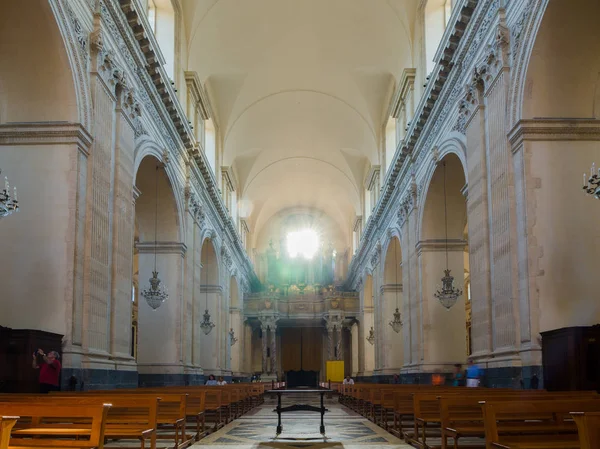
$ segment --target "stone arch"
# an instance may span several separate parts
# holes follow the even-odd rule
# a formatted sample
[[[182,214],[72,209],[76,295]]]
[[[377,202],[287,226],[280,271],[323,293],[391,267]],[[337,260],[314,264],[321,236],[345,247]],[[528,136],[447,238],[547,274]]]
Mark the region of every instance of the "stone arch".
[[[141,385],[146,383],[145,375],[157,374],[156,365],[164,366],[178,363],[180,350],[177,346],[182,326],[181,321],[179,300],[182,286],[179,279],[183,270],[184,247],[180,242],[179,218],[174,192],[164,165],[156,157],[149,155],[143,159],[137,168],[134,180],[138,195],[135,205],[135,238],[133,266],[138,268],[132,283],[140,289],[134,298],[134,310],[137,309],[137,317],[132,317],[137,323],[137,359]],[[138,293],[143,289],[147,288],[155,266],[161,280],[169,295],[168,299],[155,310]]]
[[[520,107],[520,119],[545,118],[600,118],[600,34],[596,21],[600,14],[600,5],[595,0],[575,0],[568,2],[548,2],[534,37],[531,41],[532,47],[528,57],[527,67],[523,85],[524,93]],[[560,33],[555,32],[560,29]]]
[[[238,340],[234,343],[229,336],[231,368],[233,373],[240,373],[243,369],[244,327],[242,311],[242,302],[240,296],[241,289],[237,277],[231,274],[229,282],[229,292],[230,298],[229,311],[230,330],[234,330],[234,336]]]
[[[385,255],[382,270],[382,297],[380,303],[380,318],[382,322],[382,338],[383,342],[382,349],[382,368],[397,373],[403,364],[404,354],[404,333],[402,328],[397,334],[389,324],[397,308],[401,314],[404,309],[404,304],[402,284],[403,275],[402,270],[402,252],[399,235],[392,235],[386,242],[381,253]]]
[[[528,258],[519,268],[522,295],[520,303],[528,303],[521,317],[521,340],[536,343],[540,332],[571,326],[594,325],[600,318],[600,304],[594,300],[597,285],[593,265],[598,256],[596,246],[588,244],[600,238],[600,231],[596,224],[600,218],[600,210],[594,204],[592,198],[581,191],[581,181],[557,185],[556,178],[573,179],[590,176],[590,165],[600,159],[600,140],[598,136],[600,121],[600,31],[594,21],[600,14],[600,5],[594,0],[575,0],[571,2],[553,2],[537,0],[522,14],[526,18],[513,34],[511,45],[519,50],[513,63],[512,120],[515,126],[512,139],[518,191],[522,196],[517,203],[523,222],[519,234]],[[541,131],[528,132],[535,127]],[[542,223],[553,223],[544,227]]]
[[[91,145],[91,136],[79,126],[80,119],[74,75],[58,16],[54,12],[50,2],[43,0],[23,2],[0,1],[0,126],[0,165],[2,179],[7,176],[12,186],[18,186],[19,212],[2,221],[2,240],[0,251],[9,269],[0,274],[3,290],[0,307],[3,311],[3,325],[15,328],[40,329],[64,335],[66,341],[71,342],[72,332],[76,333],[75,339],[82,339],[77,317],[82,309],[74,310],[74,298],[81,298],[82,263],[78,265],[83,249],[83,226],[75,225],[86,202],[74,194],[79,180],[85,179],[85,154]],[[21,248],[35,247],[35,256]],[[49,300],[39,302],[40,294]]]
[[[168,163],[164,165],[164,170],[173,195],[173,199],[175,203],[177,212],[178,236],[174,241],[182,241],[185,234],[185,220],[183,218],[185,210],[185,205],[178,178],[177,168],[174,164]],[[166,150],[155,142],[149,138],[145,137],[140,140],[136,145],[134,156],[134,179],[136,179],[138,172],[143,161],[150,157],[159,161],[163,162],[165,159]]]
[[[466,156],[465,136],[456,132],[454,132],[432,152],[428,162],[424,162],[427,168],[420,184],[421,187],[419,195],[420,206],[418,210],[418,220],[419,226],[417,232],[417,241],[423,238],[422,233],[425,207],[423,207],[431,186],[433,177],[438,168],[439,162],[451,155],[453,155],[459,162],[462,169],[463,177],[465,181],[463,187],[468,184],[468,174]]]
[[[223,290],[216,242],[213,233],[209,232],[203,240],[201,252],[201,261],[202,265],[200,279],[200,308],[209,312],[211,321],[216,325],[209,334],[200,333],[201,345],[200,364],[204,370],[205,375],[210,374],[220,375],[222,369],[226,368],[227,361],[226,357],[228,345],[226,345],[226,335],[229,330],[227,326],[229,312],[226,301],[223,301]]]
[[[71,66],[62,35],[49,2],[40,0],[36,0],[23,4],[12,2],[3,2],[0,7],[0,123],[49,122],[65,122],[76,123],[80,121],[76,91]],[[22,23],[23,17],[27,18],[28,26],[9,26],[10,23]],[[40,67],[44,69],[44,76],[40,76]]]
[[[421,275],[423,343],[425,361],[440,369],[451,371],[453,363],[465,363],[467,355],[466,320],[465,299],[464,294],[460,296],[455,304],[447,310],[433,294],[442,286],[441,280],[447,265],[454,277],[454,287],[464,291],[464,274],[466,243],[464,239],[467,214],[466,200],[463,194],[463,188],[465,184],[465,173],[459,156],[452,151],[448,151],[436,165],[423,196],[420,236],[417,246]],[[445,215],[444,189],[446,190],[447,206],[447,234]],[[449,250],[446,258],[446,246]]]

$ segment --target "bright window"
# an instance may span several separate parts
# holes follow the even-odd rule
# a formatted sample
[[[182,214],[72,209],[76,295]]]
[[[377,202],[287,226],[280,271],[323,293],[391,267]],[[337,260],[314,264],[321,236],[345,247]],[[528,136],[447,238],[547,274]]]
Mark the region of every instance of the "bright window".
[[[311,229],[306,229],[304,230],[287,233],[287,247],[288,253],[291,258],[295,258],[299,256],[303,257],[306,259],[311,259],[317,252],[319,244],[319,239],[317,233]]]

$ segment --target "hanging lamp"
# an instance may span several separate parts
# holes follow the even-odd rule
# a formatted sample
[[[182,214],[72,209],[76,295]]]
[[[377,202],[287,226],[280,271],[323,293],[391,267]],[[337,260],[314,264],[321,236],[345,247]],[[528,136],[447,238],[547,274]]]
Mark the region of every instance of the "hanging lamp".
[[[141,294],[145,299],[151,308],[154,310],[158,309],[162,304],[162,303],[168,299],[168,293],[166,289],[159,278],[159,274],[157,270],[157,234],[158,200],[158,172],[161,166],[161,165],[157,163],[155,179],[155,195],[156,199],[155,212],[155,230],[154,253],[154,269],[152,273],[152,278],[149,279],[150,286],[142,290]]]
[[[235,333],[233,329],[233,328],[230,328],[229,334],[231,345],[231,346],[235,345],[235,343],[239,340],[235,337]]]
[[[373,345],[375,340],[374,332],[374,328],[372,327],[371,327],[369,332],[369,336],[365,339],[372,345]]]
[[[398,291],[398,287],[397,270],[398,266],[397,259],[397,245],[395,241],[393,241],[394,249],[394,256],[395,278],[395,284],[394,288],[395,290],[396,308],[393,314],[394,319],[388,323],[396,333],[399,333],[401,329],[403,324],[401,320],[401,314],[399,311],[398,294],[397,296]]]
[[[454,287],[454,278],[451,274],[451,271],[448,266],[448,242],[447,209],[446,178],[446,163],[444,160],[443,164],[444,182],[444,205],[445,227],[445,233],[446,237],[445,242],[446,268],[444,271],[444,275],[442,278],[442,290],[438,289],[434,295],[446,309],[450,309],[457,301],[458,297],[462,295],[462,290]]]
[[[208,252],[207,256],[206,269],[205,267],[206,273],[205,291],[206,299],[206,307],[205,312],[203,316],[203,320],[200,326],[205,335],[209,334],[216,325],[211,321],[211,316],[208,310]]]

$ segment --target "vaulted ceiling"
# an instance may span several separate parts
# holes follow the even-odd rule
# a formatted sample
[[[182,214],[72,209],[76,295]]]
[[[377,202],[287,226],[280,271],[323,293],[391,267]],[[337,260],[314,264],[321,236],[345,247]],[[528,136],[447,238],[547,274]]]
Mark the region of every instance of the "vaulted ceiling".
[[[329,216],[339,227],[337,236],[347,245],[351,240],[351,224],[354,216],[361,214],[361,198],[365,173],[371,164],[379,165],[378,154],[389,101],[402,70],[414,66],[412,54],[416,0],[182,0],[188,52],[188,69],[196,71],[207,88],[220,131],[224,165],[233,167],[239,180],[238,196],[256,239],[271,219],[283,211],[304,209]]]

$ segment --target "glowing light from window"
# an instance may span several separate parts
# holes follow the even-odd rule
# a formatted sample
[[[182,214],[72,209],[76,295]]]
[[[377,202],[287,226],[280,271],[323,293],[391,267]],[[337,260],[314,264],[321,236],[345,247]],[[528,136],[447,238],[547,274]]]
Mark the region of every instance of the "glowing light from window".
[[[317,233],[311,229],[306,229],[300,231],[290,232],[287,237],[287,247],[288,253],[291,258],[295,258],[299,256],[303,257],[306,259],[310,259],[314,256],[318,249],[319,243],[319,239]]]

